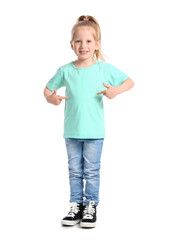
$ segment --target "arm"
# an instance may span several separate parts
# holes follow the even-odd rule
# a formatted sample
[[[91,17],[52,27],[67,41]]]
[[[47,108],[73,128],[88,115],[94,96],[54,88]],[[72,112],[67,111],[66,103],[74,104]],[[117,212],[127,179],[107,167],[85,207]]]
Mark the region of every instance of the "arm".
[[[130,78],[127,79],[120,85],[116,87],[116,89],[118,93],[119,94],[129,90],[134,86],[134,83],[132,79]]]
[[[44,92],[44,96],[46,99],[47,101],[47,97],[51,95],[53,92],[51,91],[46,87],[45,86]]]
[[[103,83],[104,86],[108,88],[107,89],[98,93],[97,94],[97,95],[102,94],[106,96],[111,99],[115,97],[117,95],[126,91],[130,89],[134,86],[134,83],[132,79],[130,78],[127,79],[120,85],[116,87]]]
[[[57,91],[58,90],[54,89],[54,92],[50,91],[47,87],[45,87],[44,92],[44,97],[46,98],[47,102],[55,105],[59,105],[61,103],[62,99],[68,99],[68,97],[64,97],[62,96],[56,95]]]

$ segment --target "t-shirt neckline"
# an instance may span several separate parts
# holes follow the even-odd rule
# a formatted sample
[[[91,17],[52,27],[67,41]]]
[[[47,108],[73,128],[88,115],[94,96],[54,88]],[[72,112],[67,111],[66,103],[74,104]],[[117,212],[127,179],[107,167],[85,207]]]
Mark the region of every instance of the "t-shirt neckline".
[[[76,69],[87,69],[92,67],[96,65],[97,62],[98,64],[98,60],[96,59],[95,63],[92,65],[88,67],[76,67],[73,62],[74,61],[71,62],[72,66]]]

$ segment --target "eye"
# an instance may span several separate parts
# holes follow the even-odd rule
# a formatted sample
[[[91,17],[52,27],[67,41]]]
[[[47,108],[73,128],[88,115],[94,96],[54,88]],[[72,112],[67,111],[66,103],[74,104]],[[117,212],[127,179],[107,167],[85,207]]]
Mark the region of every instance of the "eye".
[[[75,42],[80,42],[80,40],[76,40]]]
[[[90,40],[86,41],[89,43],[92,41]]]

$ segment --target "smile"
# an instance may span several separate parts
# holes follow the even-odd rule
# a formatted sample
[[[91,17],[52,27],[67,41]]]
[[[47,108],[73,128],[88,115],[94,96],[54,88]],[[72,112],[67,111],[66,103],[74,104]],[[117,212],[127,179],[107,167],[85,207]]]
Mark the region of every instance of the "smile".
[[[89,51],[79,51],[79,53],[84,54],[85,54]]]

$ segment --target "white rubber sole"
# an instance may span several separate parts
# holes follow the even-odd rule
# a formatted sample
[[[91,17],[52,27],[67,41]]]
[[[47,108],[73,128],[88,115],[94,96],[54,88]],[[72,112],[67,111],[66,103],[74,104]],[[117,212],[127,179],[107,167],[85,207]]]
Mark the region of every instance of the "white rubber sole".
[[[84,227],[87,228],[91,228],[96,227],[96,222],[92,223],[86,222],[80,222],[80,226],[84,228]]]
[[[73,226],[80,222],[80,220],[71,221],[69,220],[62,220],[61,223],[63,225],[69,226]]]

